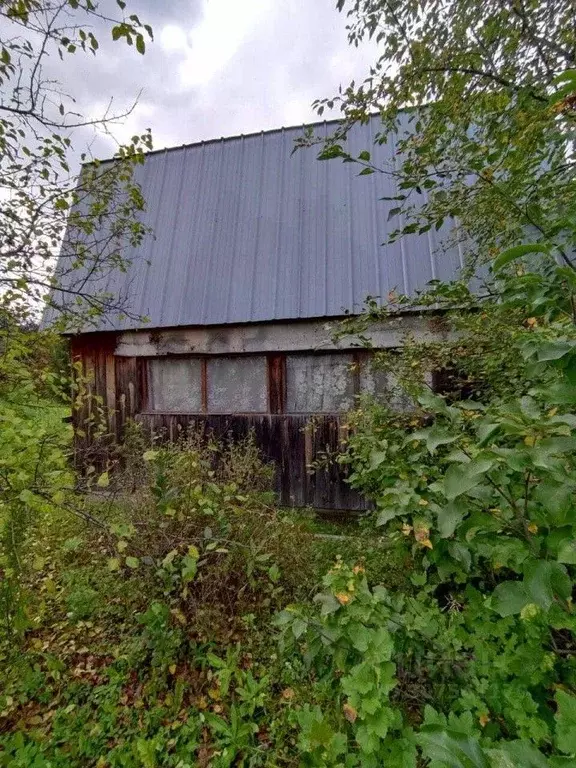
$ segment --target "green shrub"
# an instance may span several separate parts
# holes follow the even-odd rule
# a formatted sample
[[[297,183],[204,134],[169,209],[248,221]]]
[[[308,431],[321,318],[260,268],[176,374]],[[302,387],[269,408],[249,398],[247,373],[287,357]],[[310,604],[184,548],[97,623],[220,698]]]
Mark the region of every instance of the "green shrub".
[[[565,269],[556,268],[556,302],[551,299],[554,272],[532,279],[528,298],[524,275],[508,277],[499,302],[485,301],[481,315],[454,311],[459,337],[446,345],[444,363],[457,367],[464,382],[483,377],[489,386],[477,386],[475,400],[431,393],[423,373],[438,363],[438,347],[411,340],[397,359],[397,370],[417,404],[413,411],[401,415],[384,406],[364,402],[355,415],[346,461],[351,464],[351,483],[375,501],[373,525],[402,551],[409,543],[412,557],[411,590],[386,589],[368,582],[362,566],[348,567],[341,560],[325,579],[325,590],[316,597],[318,608],[292,607],[280,615],[286,642],[302,654],[315,688],[300,716],[300,747],[310,765],[418,766],[422,760],[434,767],[559,766],[575,764],[576,742],[566,734],[576,732],[576,643],[573,604],[576,557],[576,466],[574,366],[576,362],[576,331],[567,313]],[[483,347],[483,361],[476,355],[480,322],[492,330],[508,319],[507,346],[489,337]],[[415,377],[413,361],[418,359],[422,376]]]

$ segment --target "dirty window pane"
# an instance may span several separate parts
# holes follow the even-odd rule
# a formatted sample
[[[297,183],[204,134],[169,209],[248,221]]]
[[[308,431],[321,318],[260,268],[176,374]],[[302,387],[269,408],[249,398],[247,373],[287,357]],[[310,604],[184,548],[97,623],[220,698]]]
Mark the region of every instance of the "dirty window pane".
[[[207,377],[208,401],[208,411],[214,413],[267,412],[267,365],[265,356],[250,356],[246,357],[216,358],[208,360]]]
[[[286,412],[291,413],[313,413],[346,411],[354,406],[354,387],[353,374],[351,370],[352,356],[348,354],[309,355],[288,355],[286,359]]]
[[[166,412],[198,412],[202,410],[201,380],[201,360],[186,358],[181,359],[170,358],[149,360],[149,375],[151,408],[155,411]]]
[[[374,396],[380,403],[387,404],[391,409],[399,411],[406,411],[414,408],[415,404],[408,394],[401,388],[395,375],[391,372],[381,368],[374,367],[368,359],[362,363],[360,374],[360,389],[362,393],[367,393]]]

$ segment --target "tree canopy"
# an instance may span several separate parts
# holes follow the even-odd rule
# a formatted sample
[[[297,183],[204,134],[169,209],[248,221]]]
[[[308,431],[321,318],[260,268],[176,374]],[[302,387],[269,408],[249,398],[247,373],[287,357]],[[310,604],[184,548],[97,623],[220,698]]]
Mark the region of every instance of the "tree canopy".
[[[402,160],[399,168],[375,168],[367,150],[353,159],[365,166],[364,173],[383,172],[396,177],[398,212],[406,215],[401,231],[426,231],[452,216],[458,224],[457,235],[471,254],[486,260],[494,257],[499,249],[530,239],[548,244],[571,269],[576,265],[572,251],[576,240],[574,212],[575,195],[573,142],[576,75],[576,40],[574,32],[574,4],[569,0],[489,0],[481,4],[467,0],[408,0],[338,0],[338,9],[347,14],[349,42],[357,46],[367,39],[378,41],[380,54],[364,82],[340,89],[338,95],[316,102],[318,112],[339,103],[345,121],[324,148],[322,157],[347,156],[341,141],[350,125],[376,111],[382,115],[384,125],[376,141],[384,141],[394,133]]]
[[[145,203],[131,175],[135,165],[143,161],[143,150],[152,146],[149,131],[133,137],[129,144],[117,146],[116,162],[103,165],[89,153],[86,128],[112,136],[113,128],[128,112],[114,113],[111,106],[96,118],[80,114],[76,94],[69,93],[68,75],[76,56],[96,56],[100,46],[97,33],[126,43],[143,55],[147,39],[152,39],[152,28],[128,11],[124,1],[98,3],[91,0],[0,0],[0,221],[2,232],[0,247],[0,289],[2,304],[9,312],[38,312],[45,301],[60,307],[66,298],[68,325],[89,320],[91,316],[125,309],[122,299],[94,289],[93,283],[105,276],[110,269],[123,268],[126,246],[139,243],[146,233],[136,216]],[[55,275],[55,258],[61,246],[67,225],[68,232],[59,273]],[[78,179],[78,161],[86,163]],[[73,145],[76,136],[81,146]]]

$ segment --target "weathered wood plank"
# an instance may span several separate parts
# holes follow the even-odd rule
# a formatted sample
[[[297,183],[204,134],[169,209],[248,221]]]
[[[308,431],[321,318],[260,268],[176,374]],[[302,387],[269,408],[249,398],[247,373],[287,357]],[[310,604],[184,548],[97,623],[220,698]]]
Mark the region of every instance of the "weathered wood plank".
[[[116,436],[118,440],[121,440],[127,421],[134,418],[140,410],[140,401],[139,372],[136,358],[121,358],[116,358],[115,375],[116,417]]]
[[[286,387],[285,378],[285,366],[286,368],[285,355],[268,355],[268,387],[269,409],[270,413],[275,414],[284,412],[285,408],[285,391]]]
[[[230,439],[237,442],[253,432],[257,444],[265,460],[275,464],[275,489],[282,505],[299,507],[310,506],[322,509],[363,510],[369,507],[369,503],[346,483],[346,469],[335,460],[342,447],[341,440],[347,433],[347,427],[341,425],[341,417],[332,414],[311,417],[303,415],[270,414],[262,415],[206,415],[145,413],[136,415],[136,421],[142,424],[147,434],[154,434],[159,441],[174,440],[192,430],[199,432],[204,437],[212,436],[219,441]]]

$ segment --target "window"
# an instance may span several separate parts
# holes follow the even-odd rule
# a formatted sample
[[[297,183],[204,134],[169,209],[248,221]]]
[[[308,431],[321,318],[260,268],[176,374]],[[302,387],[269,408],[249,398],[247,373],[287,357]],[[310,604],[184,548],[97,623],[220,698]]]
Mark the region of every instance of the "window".
[[[265,356],[249,356],[247,357],[232,357],[210,358],[207,363],[207,409],[209,413],[231,413],[252,412],[259,413],[268,411],[267,378],[267,362]]]
[[[354,406],[354,379],[351,367],[353,359],[351,354],[300,354],[286,356],[286,413],[314,413],[346,411]]]
[[[360,386],[361,392],[373,395],[378,402],[388,405],[391,409],[399,412],[413,410],[416,404],[409,394],[403,389],[394,373],[390,370],[386,370],[380,367],[375,367],[368,356],[362,362],[360,376]],[[425,379],[430,386],[431,380],[430,375],[426,374]],[[393,369],[393,360],[389,363]]]
[[[185,358],[158,358],[149,361],[150,406],[153,411],[166,412],[200,412],[202,408],[202,376],[201,369],[202,363],[201,359]]]
[[[242,357],[188,358],[159,358],[148,360],[148,379],[150,391],[149,406],[153,411],[168,413],[262,413],[268,411],[267,360],[265,356],[248,356]]]

